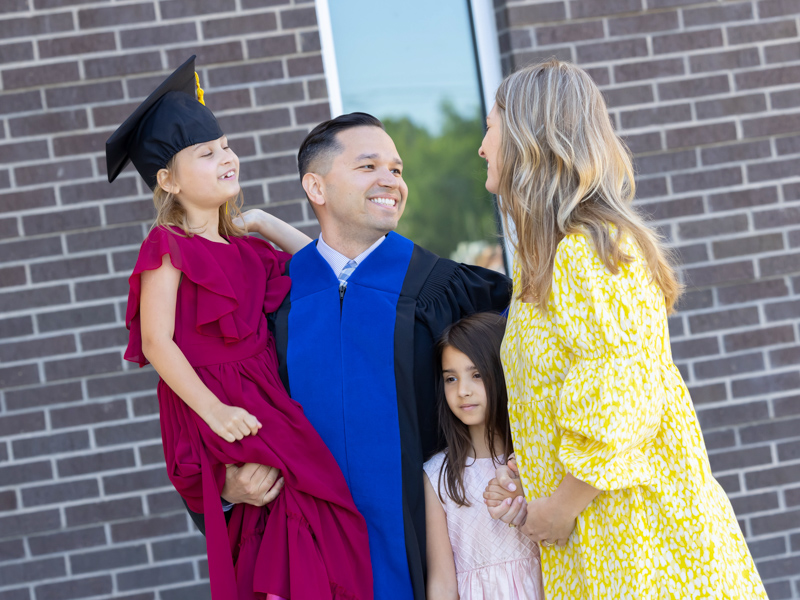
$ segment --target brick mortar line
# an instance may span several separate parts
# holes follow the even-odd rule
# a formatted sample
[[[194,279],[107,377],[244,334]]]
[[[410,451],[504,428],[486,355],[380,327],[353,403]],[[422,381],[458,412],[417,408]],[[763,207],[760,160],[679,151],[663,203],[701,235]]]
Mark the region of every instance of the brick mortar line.
[[[111,50],[102,50],[15,61],[4,63],[0,66],[0,72],[35,66],[49,66],[70,63],[82,63],[111,58],[126,58],[133,54],[161,53],[162,65],[166,63],[166,52],[177,50],[183,47],[189,49],[194,46],[200,49],[218,44],[252,41],[286,36],[287,32],[276,31],[258,32],[214,38],[154,43],[146,46],[122,47]],[[321,50],[310,50],[305,52],[299,51],[294,53],[204,64],[198,67],[201,72],[211,69],[218,69],[230,66],[241,66],[253,63],[308,57],[321,54]],[[71,32],[60,38],[47,34],[36,41],[55,41],[77,37],[76,33],[84,34],[122,32],[139,29],[149,29],[148,27],[110,28],[106,30],[81,30],[77,32]],[[142,76],[151,71],[140,73],[133,73],[120,76],[131,78]],[[292,30],[301,33],[318,31],[317,26],[306,30]],[[84,79],[91,82],[110,79],[109,77]],[[69,81],[50,85],[63,86]],[[193,20],[188,20],[184,24],[193,23]],[[160,72],[171,70],[164,67]],[[8,90],[11,94],[17,90]]]
[[[107,403],[114,400],[133,399],[140,397],[155,396],[155,388],[146,390],[120,394],[120,393],[109,394],[91,397],[87,394],[82,399],[72,402],[67,406],[84,406]],[[57,383],[68,383],[78,380],[82,383],[98,379],[135,373],[135,371],[118,371],[118,372],[102,374],[90,377],[74,378],[70,380],[62,380]],[[13,391],[29,389],[43,386],[45,384],[40,383],[38,384],[29,384],[25,386],[18,386],[15,388],[6,388],[6,391]],[[26,409],[13,410],[8,413],[14,415],[19,414]],[[106,424],[118,422],[115,420],[113,421],[103,421],[96,424]],[[29,410],[33,411],[46,409],[47,405]],[[127,417],[124,419],[120,419],[119,422],[127,422]],[[57,382],[45,382],[48,383],[55,383]]]
[[[800,116],[796,106],[794,109],[755,113],[748,113],[744,115],[734,115],[704,119],[675,121],[667,123],[657,123],[628,128],[620,128],[619,133],[623,138],[627,134],[633,134],[637,135],[654,131],[665,131],[666,133],[700,124],[705,125],[722,125],[734,122],[751,122],[761,119],[787,115]],[[646,154],[650,155],[697,148],[701,149],[733,145],[739,142],[759,141],[775,137],[780,139],[797,136],[799,132],[789,132],[782,134],[776,134],[748,137],[738,137],[731,140],[716,142],[695,144],[668,148],[660,152],[654,151]],[[669,105],[660,103],[657,107],[671,108],[687,104],[695,104],[688,100]],[[637,112],[650,109],[646,107],[642,109],[634,109],[629,112]],[[708,100],[723,100],[727,97],[715,97]],[[749,159],[742,159],[733,163],[743,162]],[[757,116],[761,114],[770,116]]]
[[[78,79],[63,82],[39,84],[29,87],[22,87],[3,91],[9,94],[14,94],[41,90],[56,89],[85,84],[116,82],[121,80],[128,81],[153,77],[169,72],[168,68],[163,68],[157,71],[147,71],[139,73],[117,75],[90,79],[82,76]],[[245,88],[249,86],[259,86],[306,81],[312,79],[324,79],[324,73],[311,73],[313,74],[279,77],[259,82],[230,84],[219,86],[208,86],[206,91],[225,91]],[[275,57],[263,58],[235,61],[228,63],[213,63],[216,65],[232,67],[249,65],[262,62],[276,62],[294,58],[306,58],[322,54],[318,51],[300,55],[279,55]],[[209,65],[197,69],[201,73],[210,68],[221,68],[217,66]],[[127,93],[124,99],[130,102],[143,99],[145,97],[138,97],[132,100]],[[77,58],[66,62],[77,62],[83,65],[83,60]],[[209,81],[206,74],[201,75],[201,81]],[[75,106],[84,107],[88,105],[80,104]],[[63,109],[59,108],[53,110],[58,111]],[[318,102],[325,102],[323,98]]]

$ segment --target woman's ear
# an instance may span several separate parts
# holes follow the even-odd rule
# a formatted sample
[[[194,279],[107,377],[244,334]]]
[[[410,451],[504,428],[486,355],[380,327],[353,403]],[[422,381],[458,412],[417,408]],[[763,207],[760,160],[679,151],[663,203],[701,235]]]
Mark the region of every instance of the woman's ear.
[[[162,168],[157,173],[157,185],[166,192],[176,196],[179,192],[180,188],[169,170]]]
[[[324,184],[321,179],[320,176],[314,173],[306,173],[303,177],[301,183],[311,203],[318,207],[325,205],[324,190]]]

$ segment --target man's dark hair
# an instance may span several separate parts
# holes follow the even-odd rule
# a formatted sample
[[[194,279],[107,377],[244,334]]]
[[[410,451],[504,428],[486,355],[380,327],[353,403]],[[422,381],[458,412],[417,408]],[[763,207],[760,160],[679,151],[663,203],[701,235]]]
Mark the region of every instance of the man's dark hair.
[[[340,132],[354,127],[369,126],[385,129],[382,122],[372,115],[361,112],[348,113],[319,124],[307,135],[300,147],[298,154],[298,166],[301,179],[310,169],[311,164],[323,155],[342,150],[335,136]]]

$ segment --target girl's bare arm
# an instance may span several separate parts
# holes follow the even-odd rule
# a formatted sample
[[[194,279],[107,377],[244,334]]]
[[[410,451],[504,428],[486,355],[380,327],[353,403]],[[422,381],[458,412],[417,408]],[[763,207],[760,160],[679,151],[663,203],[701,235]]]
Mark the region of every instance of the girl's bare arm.
[[[433,487],[426,474],[423,473],[426,516],[426,541],[428,569],[428,576],[426,593],[429,600],[458,600],[458,589],[455,564],[447,526],[446,515]]]
[[[243,213],[242,218],[248,232],[254,232],[258,233],[281,248],[283,251],[294,254],[312,241],[310,237],[278,218],[260,209],[252,209]]]
[[[230,442],[242,439],[245,435],[255,434],[261,426],[255,417],[243,409],[225,405],[204,384],[173,340],[177,295],[181,274],[171,263],[169,255],[163,255],[161,268],[142,272],[141,277],[140,315],[143,353],[167,385],[219,435]]]

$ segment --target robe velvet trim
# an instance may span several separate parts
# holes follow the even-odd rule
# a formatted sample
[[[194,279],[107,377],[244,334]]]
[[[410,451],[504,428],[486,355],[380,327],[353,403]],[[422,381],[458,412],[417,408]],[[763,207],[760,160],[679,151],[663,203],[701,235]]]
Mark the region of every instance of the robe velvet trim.
[[[426,598],[425,582],[427,566],[425,532],[424,491],[420,466],[427,457],[423,456],[419,428],[420,418],[414,386],[415,356],[415,333],[417,299],[439,258],[415,244],[397,307],[395,329],[395,369],[403,468],[403,513],[407,556],[415,599]]]
[[[356,505],[368,523],[376,597],[405,600],[413,597],[405,540],[402,464],[395,365],[395,326],[398,302],[414,247],[412,242],[391,232],[385,241],[362,262],[349,279],[344,301],[340,303],[338,279],[312,243],[294,256],[291,262],[292,289],[286,362],[290,387],[294,399],[301,403],[309,420],[325,441],[344,474]]]

